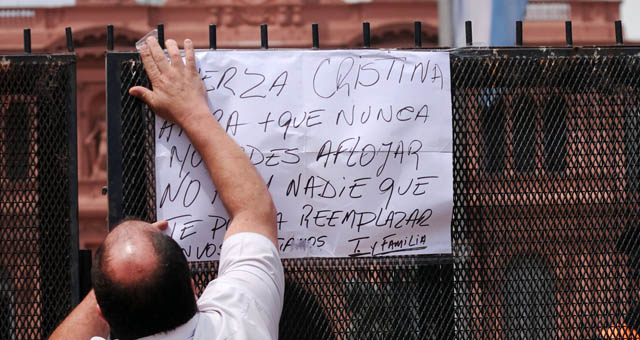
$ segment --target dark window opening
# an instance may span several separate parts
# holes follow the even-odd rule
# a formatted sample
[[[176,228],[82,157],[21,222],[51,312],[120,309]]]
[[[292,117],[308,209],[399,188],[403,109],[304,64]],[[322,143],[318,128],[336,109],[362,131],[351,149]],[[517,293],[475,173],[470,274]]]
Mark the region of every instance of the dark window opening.
[[[513,108],[512,116],[513,124],[513,146],[515,158],[515,169],[520,172],[530,172],[534,170],[535,166],[535,161],[536,151],[535,147],[536,137],[536,117],[537,109],[536,104],[530,96],[522,96],[517,99]]]
[[[567,141],[566,128],[567,108],[566,101],[559,95],[552,95],[546,105],[542,113],[543,119],[544,166],[547,171],[555,173],[566,171],[566,147]]]
[[[2,113],[0,125],[2,129],[3,143],[2,149],[3,159],[4,177],[15,180],[27,178],[29,174],[29,145],[30,141],[29,118],[29,104],[24,102],[10,102],[7,108]]]
[[[496,173],[505,170],[506,143],[505,124],[505,108],[504,101],[501,95],[499,95],[495,89],[492,93],[488,93],[480,97],[480,124],[482,140],[482,151],[483,165],[485,170],[491,173]]]

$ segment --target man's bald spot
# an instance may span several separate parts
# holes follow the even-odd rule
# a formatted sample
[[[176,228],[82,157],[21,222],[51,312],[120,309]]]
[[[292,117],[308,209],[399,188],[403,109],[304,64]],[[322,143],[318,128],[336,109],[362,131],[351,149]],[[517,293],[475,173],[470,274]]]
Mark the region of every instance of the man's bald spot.
[[[123,222],[110,232],[104,241],[105,253],[104,271],[114,283],[119,283],[124,285],[138,283],[150,279],[153,275],[158,266],[158,257],[150,238],[150,233],[158,232],[151,224],[141,221],[136,221],[132,220]]]

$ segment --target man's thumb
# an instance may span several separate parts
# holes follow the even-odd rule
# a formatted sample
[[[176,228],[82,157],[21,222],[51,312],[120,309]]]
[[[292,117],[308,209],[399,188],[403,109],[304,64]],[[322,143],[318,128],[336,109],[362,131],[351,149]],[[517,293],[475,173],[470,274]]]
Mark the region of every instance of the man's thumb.
[[[140,86],[135,86],[129,89],[129,94],[138,98],[142,100],[149,105],[151,105],[152,94],[153,95],[152,91],[144,87]]]

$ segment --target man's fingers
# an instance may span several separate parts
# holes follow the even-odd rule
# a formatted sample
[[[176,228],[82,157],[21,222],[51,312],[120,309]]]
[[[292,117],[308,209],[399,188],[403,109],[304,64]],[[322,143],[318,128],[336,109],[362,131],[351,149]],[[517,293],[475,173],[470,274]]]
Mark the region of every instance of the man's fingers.
[[[157,221],[151,224],[153,227],[161,231],[163,231],[167,229],[168,227],[168,221],[164,220],[159,220],[161,221]]]
[[[193,73],[197,73],[195,62],[195,54],[194,50],[193,43],[190,39],[186,39],[184,42],[184,46],[186,65],[187,70],[193,72]]]
[[[153,92],[150,90],[144,87],[140,86],[135,86],[129,89],[129,94],[138,98],[144,101],[147,105],[152,106],[152,104]]]
[[[149,48],[145,42],[138,50],[140,54],[147,75],[152,83],[160,76],[160,72],[152,56]]]
[[[165,44],[171,61],[171,66],[176,67],[184,68],[184,65],[182,61],[182,57],[180,55],[179,49],[176,41],[172,39],[168,39]]]
[[[148,46],[152,57],[160,72],[166,72],[170,66],[168,61],[162,49],[158,43],[156,37],[148,37],[146,43]]]

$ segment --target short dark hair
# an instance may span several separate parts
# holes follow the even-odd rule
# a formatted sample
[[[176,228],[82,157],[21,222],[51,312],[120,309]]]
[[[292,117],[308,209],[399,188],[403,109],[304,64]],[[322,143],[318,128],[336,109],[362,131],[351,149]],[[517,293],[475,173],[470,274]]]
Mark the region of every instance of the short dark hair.
[[[190,320],[197,311],[196,300],[192,289],[190,272],[187,261],[179,245],[171,238],[159,232],[151,230],[143,230],[144,234],[149,237],[158,260],[157,268],[147,277],[132,284],[125,284],[115,281],[110,277],[108,267],[108,251],[103,243],[96,252],[91,274],[96,297],[101,310],[113,333],[122,340],[134,339],[172,330]]]

